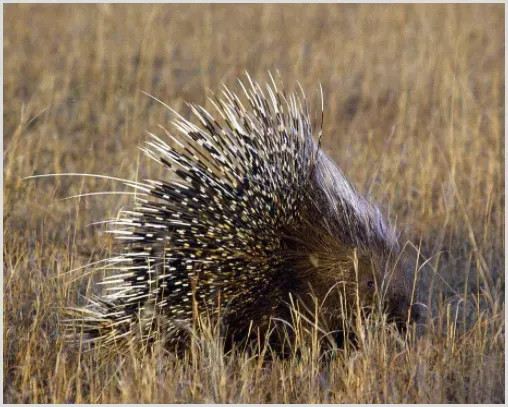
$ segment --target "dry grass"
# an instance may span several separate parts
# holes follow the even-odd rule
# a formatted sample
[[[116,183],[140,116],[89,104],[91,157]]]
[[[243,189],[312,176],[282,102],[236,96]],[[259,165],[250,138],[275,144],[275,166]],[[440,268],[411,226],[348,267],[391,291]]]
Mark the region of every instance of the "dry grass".
[[[354,5],[242,6],[188,5],[171,6],[4,5],[4,298],[4,387],[4,402],[394,402],[419,403],[504,402],[504,5]],[[69,271],[106,257],[112,241],[88,224],[112,217],[133,198],[122,195],[91,196],[64,201],[58,199],[86,192],[122,191],[121,185],[94,178],[64,177],[21,180],[28,175],[54,173],[94,173],[132,179],[163,176],[162,170],[140,155],[138,147],[145,139],[145,131],[171,119],[168,111],[136,90],[144,90],[185,113],[184,100],[206,104],[204,88],[217,90],[223,82],[235,89],[235,79],[246,69],[261,82],[267,78],[266,71],[278,67],[289,90],[300,81],[314,107],[319,107],[318,83],[322,82],[325,95],[324,148],[364,193],[368,188],[406,231],[405,238],[419,248],[419,269],[433,314],[431,333],[414,347],[379,322],[374,324],[358,350],[346,349],[333,359],[322,361],[311,331],[303,334],[299,358],[264,360],[240,352],[224,356],[212,334],[205,329],[189,358],[177,359],[160,348],[146,356],[80,352],[64,346],[57,324],[58,309],[81,301],[79,296],[93,290],[92,283],[102,273],[91,268]]]

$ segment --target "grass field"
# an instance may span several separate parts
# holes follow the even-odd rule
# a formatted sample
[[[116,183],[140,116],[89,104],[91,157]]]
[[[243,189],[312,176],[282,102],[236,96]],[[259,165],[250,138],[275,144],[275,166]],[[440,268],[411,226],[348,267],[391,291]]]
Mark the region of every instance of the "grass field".
[[[3,400],[10,403],[121,402],[269,402],[504,403],[505,356],[504,133],[504,5],[145,5],[48,5],[4,4],[3,343]],[[57,173],[87,173],[134,179],[163,177],[162,169],[139,151],[148,131],[169,123],[171,112],[137,90],[145,91],[188,116],[185,100],[209,106],[206,88],[217,92],[223,83],[237,92],[236,79],[246,70],[261,83],[268,79],[267,70],[279,70],[288,91],[301,84],[315,112],[320,108],[319,82],[323,85],[325,106],[323,148],[362,192],[369,191],[404,231],[403,239],[417,255],[422,288],[433,314],[428,333],[415,346],[381,324],[367,335],[358,349],[345,348],[333,360],[323,361],[311,332],[298,357],[269,360],[241,353],[225,356],[206,330],[186,358],[177,358],[160,348],[147,355],[84,353],[65,344],[58,326],[59,309],[83,302],[82,296],[93,291],[103,272],[87,265],[108,256],[113,239],[92,223],[111,218],[134,200],[129,194],[101,195],[61,200],[82,193],[129,190],[119,183],[88,177],[56,177],[22,180],[29,175]]]

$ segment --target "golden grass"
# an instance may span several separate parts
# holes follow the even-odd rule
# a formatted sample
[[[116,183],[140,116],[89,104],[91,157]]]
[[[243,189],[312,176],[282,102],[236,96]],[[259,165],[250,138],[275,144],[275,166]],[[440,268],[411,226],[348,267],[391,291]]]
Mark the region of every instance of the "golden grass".
[[[504,5],[180,5],[176,6],[52,5],[9,4],[4,6],[4,320],[4,401],[9,402],[404,402],[409,403],[504,402]],[[364,193],[369,189],[405,230],[405,238],[420,250],[418,266],[433,317],[429,334],[413,346],[381,322],[373,322],[358,350],[347,348],[328,361],[323,360],[311,331],[301,333],[299,357],[269,360],[249,356],[241,351],[225,356],[210,330],[204,330],[188,358],[178,359],[162,349],[141,357],[136,353],[103,355],[101,350],[85,354],[64,345],[57,324],[59,308],[82,302],[80,295],[95,292],[100,273],[91,266],[70,272],[107,256],[112,240],[88,224],[115,216],[120,208],[132,202],[132,196],[108,195],[58,200],[81,193],[125,190],[120,184],[95,178],[63,177],[21,180],[28,175],[55,173],[93,173],[133,179],[164,177],[163,170],[143,157],[138,149],[148,131],[172,118],[168,111],[136,89],[150,93],[177,110],[186,113],[185,100],[207,105],[205,87],[217,91],[223,82],[235,90],[235,79],[245,70],[261,82],[273,68],[278,68],[289,91],[300,81],[316,112],[320,106],[318,85],[321,81],[325,95],[324,148]]]

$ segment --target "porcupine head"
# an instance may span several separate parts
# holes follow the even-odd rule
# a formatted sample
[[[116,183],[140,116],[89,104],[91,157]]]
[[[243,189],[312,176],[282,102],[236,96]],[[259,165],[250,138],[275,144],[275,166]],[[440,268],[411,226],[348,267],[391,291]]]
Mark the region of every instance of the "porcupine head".
[[[359,195],[338,168],[319,148],[316,153],[316,160],[311,176],[309,198],[301,219],[302,231],[297,233],[299,242],[297,251],[302,254],[296,256],[302,285],[310,283],[312,292],[321,303],[324,316],[330,325],[336,328],[344,325],[344,321],[348,319],[369,315],[374,308],[386,313],[389,322],[396,322],[399,329],[405,329],[407,321],[417,322],[421,320],[420,310],[410,307],[415,300],[417,286],[413,284],[413,276],[408,270],[406,258],[402,255],[395,229],[386,223],[379,209],[375,203]]]

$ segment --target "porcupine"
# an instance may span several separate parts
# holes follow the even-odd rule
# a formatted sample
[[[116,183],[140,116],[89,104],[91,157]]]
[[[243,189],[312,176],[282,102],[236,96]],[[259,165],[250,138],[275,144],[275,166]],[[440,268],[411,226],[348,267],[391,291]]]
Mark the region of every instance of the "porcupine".
[[[78,310],[86,341],[106,344],[140,336],[149,341],[153,332],[162,329],[171,343],[186,343],[196,309],[221,309],[222,321],[234,339],[243,338],[252,328],[266,327],[271,318],[289,319],[289,296],[305,302],[311,293],[326,306],[331,328],[342,329],[344,302],[352,310],[356,298],[368,307],[382,294],[385,312],[401,325],[406,320],[411,304],[412,280],[398,261],[400,249],[395,229],[385,221],[377,205],[369,199],[362,197],[320,147],[321,131],[316,142],[313,137],[309,108],[302,89],[287,97],[283,87],[272,80],[264,89],[247,74],[247,86],[239,79],[248,107],[244,106],[239,96],[224,86],[223,97],[210,99],[220,117],[219,121],[200,105],[188,104],[200,127],[178,115],[173,124],[183,137],[178,138],[163,129],[172,146],[153,133],[143,152],[163,165],[173,174],[173,179],[128,184],[140,192],[136,207],[122,211],[120,218],[111,222],[118,239],[123,240],[121,253],[106,260],[115,273],[102,281],[112,291],[105,296],[92,298],[89,305]]]

